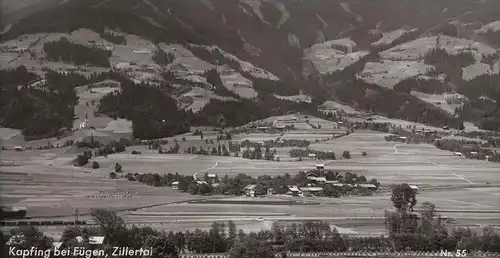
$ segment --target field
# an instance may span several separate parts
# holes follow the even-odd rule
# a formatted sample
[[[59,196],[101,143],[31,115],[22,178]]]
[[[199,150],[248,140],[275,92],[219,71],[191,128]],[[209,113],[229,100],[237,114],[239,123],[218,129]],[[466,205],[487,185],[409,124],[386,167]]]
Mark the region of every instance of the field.
[[[458,94],[428,94],[415,91],[412,91],[411,94],[412,95],[426,102],[434,105],[446,111],[451,114],[454,114],[456,108],[459,108],[463,106],[463,103],[448,104],[446,100],[456,100],[455,96],[460,96],[465,98],[465,96]]]
[[[412,77],[427,78],[426,74],[432,66],[427,65],[423,63],[423,59],[429,51],[438,47],[442,48],[450,54],[457,54],[463,52],[469,52],[473,54],[476,60],[476,63],[464,68],[462,78],[465,80],[470,80],[480,75],[487,74],[498,73],[500,66],[500,61],[491,66],[480,62],[483,55],[487,55],[495,53],[495,49],[487,45],[471,40],[446,36],[432,36],[430,37],[423,37],[394,47],[378,54],[381,59],[379,62],[368,62],[360,76],[366,82],[377,84],[384,87],[391,88],[399,82],[407,78]],[[394,32],[396,37],[400,33]]]
[[[346,67],[356,62],[361,58],[369,53],[368,51],[360,51],[354,52],[353,50],[356,45],[352,40],[345,38],[347,39],[342,39],[334,40],[316,44],[309,48],[304,51],[305,57],[306,58],[311,61],[315,68],[319,73],[326,73],[341,70]],[[349,50],[346,51],[340,50],[335,48],[335,46],[341,46]]]
[[[363,71],[358,77],[369,83],[378,84],[378,85],[392,89],[394,85],[407,78],[414,77],[426,74],[431,67],[422,61],[415,61],[411,60],[407,61],[395,61],[384,59],[379,62],[367,62]]]
[[[480,29],[476,30],[476,32],[483,33],[487,33],[485,32],[491,31],[495,32],[500,30],[500,21],[495,21],[481,27]]]
[[[118,210],[129,225],[146,225],[165,230],[182,230],[200,228],[209,228],[212,222],[233,220],[238,227],[246,231],[254,231],[270,227],[273,222],[284,223],[307,220],[325,220],[344,234],[379,235],[384,233],[383,217],[385,210],[391,209],[390,191],[384,190],[373,196],[347,196],[340,198],[272,196],[252,198],[248,197],[195,196],[175,191],[170,188],[155,188],[122,179],[109,179],[108,174],[114,170],[115,163],[120,163],[125,173],[177,173],[185,175],[199,175],[206,172],[214,173],[221,177],[225,175],[234,176],[241,172],[252,176],[294,174],[301,170],[311,170],[319,162],[324,163],[327,169],[342,173],[349,172],[380,180],[383,190],[393,184],[407,183],[419,186],[418,205],[426,201],[436,204],[437,209],[443,216],[455,219],[457,224],[477,227],[492,224],[497,225],[500,212],[500,164],[454,157],[451,152],[443,151],[426,144],[401,144],[385,141],[383,133],[359,130],[347,136],[332,139],[332,133],[346,130],[335,123],[308,116],[309,123],[322,125],[321,129],[306,128],[305,116],[297,115],[299,120],[294,122],[299,129],[280,134],[254,133],[234,135],[233,141],[251,140],[258,141],[280,137],[284,139],[309,139],[312,143],[309,147],[314,150],[333,151],[337,154],[338,160],[321,161],[305,158],[301,161],[287,156],[291,147],[277,149],[282,158],[280,162],[246,159],[234,157],[204,156],[185,154],[161,154],[144,146],[129,146],[126,152],[95,158],[100,164],[100,168],[94,170],[88,167],[74,167],[71,162],[80,151],[72,147],[38,151],[15,152],[10,150],[2,152],[1,161],[12,165],[1,167],[0,178],[2,182],[1,206],[26,207],[30,217],[63,216],[57,219],[72,220],[77,208],[82,220],[89,217],[84,214],[91,208],[108,208]],[[214,145],[207,143],[198,136],[187,134],[170,139],[164,147],[171,146],[176,138],[181,146],[181,151],[190,146],[209,148],[218,144],[215,132],[206,131],[204,139],[214,139]],[[271,117],[265,121],[285,121],[289,117]],[[341,158],[342,151],[350,151],[352,159]],[[42,230],[56,234],[56,229],[50,226]],[[133,150],[141,151],[139,155],[129,154]],[[364,151],[368,152],[366,158],[360,154]]]
[[[372,43],[373,46],[386,45],[391,44],[392,42],[400,37],[405,34],[412,31],[413,30],[400,29],[398,29],[393,31],[387,32],[383,32],[382,34],[382,38],[381,38],[377,41]]]

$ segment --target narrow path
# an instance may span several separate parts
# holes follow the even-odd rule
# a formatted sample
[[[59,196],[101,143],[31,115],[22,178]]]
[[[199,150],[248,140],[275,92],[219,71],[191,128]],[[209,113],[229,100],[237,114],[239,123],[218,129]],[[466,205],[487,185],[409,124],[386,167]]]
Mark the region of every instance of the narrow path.
[[[197,173],[201,172],[204,173],[205,173],[211,170],[216,168],[217,167],[220,160],[218,160],[214,165],[209,168],[202,171],[195,172],[193,175],[193,179],[196,180],[198,180]]]
[[[450,170],[447,170],[447,172],[457,177],[458,178],[467,182],[470,184],[474,184],[474,183],[467,179],[463,177],[462,176],[455,173]],[[443,166],[433,162],[431,164],[435,165],[436,166],[441,168],[445,168],[445,169],[447,168]]]
[[[447,168],[447,172],[457,177],[458,178],[467,182],[470,184],[474,184],[474,183],[460,175],[457,174],[448,169]],[[397,147],[403,144],[397,144],[392,148],[394,148],[394,152],[391,154],[395,154],[398,153],[398,149]],[[438,164],[434,162],[430,163],[438,167],[446,169],[446,167]]]

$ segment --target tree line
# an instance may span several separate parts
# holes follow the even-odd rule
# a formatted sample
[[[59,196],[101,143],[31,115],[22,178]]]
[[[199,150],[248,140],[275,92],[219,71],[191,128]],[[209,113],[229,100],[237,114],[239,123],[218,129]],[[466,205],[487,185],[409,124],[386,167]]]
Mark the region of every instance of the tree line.
[[[472,52],[462,52],[455,54],[449,54],[445,49],[439,48],[440,40],[439,35],[437,41],[438,47],[429,51],[424,57],[424,63],[430,65],[434,66],[438,73],[446,74],[449,80],[456,82],[462,80],[462,69],[475,63],[475,58]]]
[[[288,139],[283,139],[279,138],[275,140],[266,140],[261,143],[257,142],[249,141],[247,138],[246,140],[241,142],[242,143],[235,142],[237,143],[232,143],[232,146],[239,147],[250,147],[255,148],[260,145],[264,146],[265,147],[275,148],[290,147],[300,147],[302,148],[307,147],[310,145],[310,141],[306,140]]]
[[[2,80],[0,110],[2,126],[19,129],[21,129],[26,140],[45,138],[56,136],[60,133],[60,129],[71,129],[73,125],[74,107],[78,100],[73,85],[68,85],[67,82],[59,79],[61,75],[51,71],[47,71],[45,84],[38,87],[27,86],[27,84],[38,78],[37,76],[27,71],[25,67],[21,66],[14,70],[2,71],[2,77],[5,76],[6,80]],[[68,76],[74,76],[73,73]],[[20,87],[17,85],[25,85]]]
[[[189,132],[191,126],[194,122],[194,114],[189,111],[179,110],[177,106],[176,101],[166,94],[161,86],[159,87],[143,83],[137,84],[130,81],[125,81],[121,87],[121,92],[115,92],[105,95],[101,100],[99,106],[99,112],[114,118],[118,117],[128,119],[132,121],[133,133],[134,137],[140,139],[154,139],[168,137]]]
[[[102,67],[110,67],[109,58],[111,55],[111,51],[110,51],[96,47],[90,47],[79,44],[71,43],[67,38],[63,37],[57,41],[48,42],[44,44],[43,49],[46,54],[47,58],[52,61],[69,63],[77,65],[86,65]]]
[[[323,160],[336,160],[336,156],[334,152],[328,152],[322,151],[312,150],[308,148],[304,149],[295,148],[289,151],[290,157],[300,158],[299,159],[301,162],[302,158],[308,158],[310,154],[314,154],[314,158],[316,159]]]
[[[453,128],[459,128],[463,126],[462,120],[454,117],[445,111],[429,103],[427,103],[407,93],[402,93],[380,87],[376,85],[367,83],[355,78],[345,80],[334,88],[335,96],[341,101],[352,105],[357,108],[374,112],[390,118],[397,118],[420,123],[441,127],[446,125]]]
[[[428,94],[441,94],[451,92],[451,89],[448,84],[440,80],[436,79],[424,79],[416,77],[411,77],[413,78],[408,78],[401,81],[394,85],[393,90],[400,92],[409,93],[412,91],[416,91]]]
[[[163,66],[165,66],[173,62],[175,58],[175,55],[172,53],[166,53],[157,43],[156,47],[156,51],[152,58],[155,62],[157,64]]]
[[[103,28],[101,32],[100,30],[100,37],[114,44],[121,45],[126,45],[126,40],[125,36],[116,34],[116,33],[105,31]]]
[[[467,97],[469,101],[459,110],[460,118],[476,121],[479,128],[487,130],[496,131],[500,130],[500,94],[497,89],[500,82],[500,74],[486,74],[478,76],[467,82],[459,84],[458,91],[459,92]],[[478,99],[481,97],[486,97],[492,100],[482,99]]]
[[[205,71],[204,76],[206,78],[207,82],[213,86],[214,93],[221,96],[227,96],[232,97],[237,99],[241,99],[238,95],[231,91],[227,89],[220,77],[219,72],[218,74],[217,68],[214,68],[209,70]]]

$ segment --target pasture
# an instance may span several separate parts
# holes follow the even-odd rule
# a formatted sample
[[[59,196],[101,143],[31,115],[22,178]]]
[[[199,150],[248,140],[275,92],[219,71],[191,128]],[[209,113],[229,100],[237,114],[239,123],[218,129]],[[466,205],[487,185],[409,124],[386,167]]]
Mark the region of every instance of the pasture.
[[[120,213],[129,225],[145,225],[167,230],[182,230],[200,228],[209,228],[212,222],[233,220],[240,229],[254,231],[270,227],[273,222],[286,223],[304,220],[325,220],[345,234],[377,235],[384,233],[383,217],[385,210],[392,209],[389,191],[383,191],[373,196],[346,196],[341,198],[272,196],[255,198],[245,197],[198,196],[179,192],[167,187],[150,187],[137,182],[130,182],[123,178],[109,179],[108,174],[114,171],[114,165],[119,162],[123,167],[123,173],[178,173],[184,175],[200,174],[207,172],[214,173],[221,177],[225,175],[234,176],[241,172],[251,176],[294,174],[301,170],[311,170],[319,162],[324,163],[326,168],[342,173],[351,172],[378,179],[384,188],[391,184],[406,183],[418,185],[420,189],[417,206],[426,201],[432,202],[443,216],[455,218],[458,224],[477,226],[497,223],[500,207],[500,164],[454,157],[451,152],[444,151],[427,144],[405,144],[384,141],[385,134],[361,130],[340,138],[331,138],[333,131],[345,131],[334,123],[311,117],[305,123],[305,117],[300,117],[296,124],[322,124],[321,129],[303,128],[278,134],[254,133],[233,135],[233,142],[246,140],[257,141],[268,139],[305,139],[311,141],[310,150],[331,151],[337,153],[337,160],[323,161],[305,158],[301,161],[286,156],[292,147],[277,148],[282,161],[249,160],[239,157],[207,156],[184,154],[161,154],[144,146],[132,146],[122,153],[92,159],[100,163],[100,168],[74,167],[71,162],[81,151],[75,147],[17,152],[9,150],[2,153],[1,160],[18,166],[1,166],[2,193],[0,202],[1,206],[27,207],[27,215],[33,217],[63,216],[62,219],[71,219],[77,208],[80,214],[85,214],[91,208],[106,208],[116,210],[127,210]],[[203,140],[191,133],[170,138],[166,148],[172,145],[176,138],[181,147],[181,152],[189,146],[210,148],[219,144],[216,140],[216,132],[205,131]],[[193,200],[219,199],[225,200],[198,203]],[[351,159],[342,158],[342,151],[350,151]],[[132,150],[139,150],[142,154],[131,155]],[[283,118],[269,118],[269,123]],[[206,143],[205,139],[214,140],[214,144]],[[294,201],[303,201],[308,203],[298,204]],[[366,158],[362,153],[367,152]]]

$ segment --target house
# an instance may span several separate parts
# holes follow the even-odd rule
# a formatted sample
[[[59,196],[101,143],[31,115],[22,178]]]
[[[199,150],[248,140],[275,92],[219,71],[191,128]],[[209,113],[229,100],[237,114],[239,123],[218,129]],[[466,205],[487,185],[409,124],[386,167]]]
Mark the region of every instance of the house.
[[[296,186],[290,186],[288,187],[289,191],[287,193],[288,195],[297,196],[302,196],[302,191]]]
[[[426,136],[429,136],[436,133],[435,131],[426,131],[424,132]]]
[[[23,151],[23,148],[20,146],[15,146],[14,149],[16,151]]]
[[[172,189],[177,190],[179,189],[179,181],[176,181],[172,183]]]
[[[372,184],[358,184],[355,186],[362,188],[368,189],[375,190],[378,188],[376,185]]]
[[[323,187],[319,187],[312,186],[308,187],[303,187],[298,189],[303,193],[304,196],[321,195],[323,191]]]
[[[89,236],[89,244],[94,245],[99,245],[103,244],[104,240],[105,237],[101,236]],[[76,239],[78,243],[82,243],[84,240],[85,239],[81,236],[77,236]]]
[[[89,239],[89,244],[94,244],[98,245],[103,244],[104,240],[104,236],[90,236]]]
[[[273,188],[269,188],[267,191],[267,194],[270,195],[277,193],[275,192],[277,191]]]
[[[311,153],[307,155],[309,156],[308,157],[312,159],[316,158],[316,154],[312,153]]]
[[[472,156],[478,156],[478,152],[474,151],[471,151],[470,154]]]
[[[199,185],[203,184],[207,184],[207,182],[205,181],[201,181],[199,180],[194,182],[197,182],[195,183]]]
[[[259,195],[262,195],[266,193],[263,188],[257,185],[253,184],[249,185],[248,185],[243,189],[244,191],[246,196],[255,197]]]
[[[311,176],[307,176],[306,179],[317,182],[320,183],[318,182],[326,183],[327,181],[325,177],[319,177]]]
[[[278,130],[282,130],[286,129],[286,125],[285,125],[279,124],[281,125],[277,125],[273,127]]]
[[[414,185],[409,185],[412,190],[416,193],[418,192],[418,187]]]
[[[270,128],[268,127],[260,126],[256,128],[258,129],[256,130],[262,131],[266,131]]]
[[[218,183],[214,183],[211,185],[213,188],[217,188],[220,184]]]
[[[316,164],[316,169],[319,170],[324,170],[325,169],[325,165],[323,164]]]

